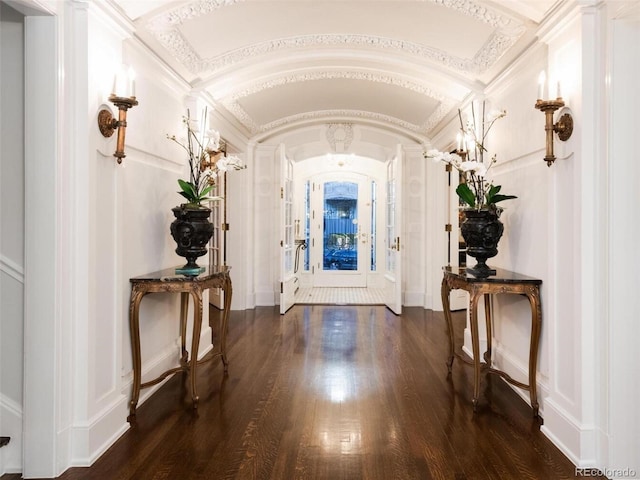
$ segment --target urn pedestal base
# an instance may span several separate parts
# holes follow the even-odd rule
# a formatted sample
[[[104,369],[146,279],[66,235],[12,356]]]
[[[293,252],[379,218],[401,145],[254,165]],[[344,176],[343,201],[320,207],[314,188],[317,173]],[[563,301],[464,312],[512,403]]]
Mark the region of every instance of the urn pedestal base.
[[[172,208],[173,213],[176,218],[171,224],[170,230],[172,236],[177,244],[176,253],[181,256],[186,258],[187,262],[184,266],[176,269],[176,273],[191,276],[195,276],[203,272],[205,268],[197,265],[196,260],[207,253],[207,245],[213,234],[214,229],[213,225],[209,220],[211,212],[210,208],[202,207],[191,208],[184,205]]]
[[[465,270],[478,278],[484,278],[496,274],[496,270],[489,267],[486,263],[487,259],[495,256],[498,252],[497,246],[504,230],[504,226],[498,217],[498,213],[492,210],[485,209],[479,210],[464,210],[465,218],[460,227],[462,235],[467,246],[466,254],[473,257],[478,261],[476,265]]]

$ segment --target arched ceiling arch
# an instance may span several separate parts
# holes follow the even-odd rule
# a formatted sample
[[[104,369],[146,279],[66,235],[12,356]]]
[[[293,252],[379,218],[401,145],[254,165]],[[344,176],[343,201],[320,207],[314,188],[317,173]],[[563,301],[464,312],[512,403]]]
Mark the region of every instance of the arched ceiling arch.
[[[189,0],[112,0],[132,22],[140,39],[197,90],[210,96],[219,111],[250,138],[264,137],[287,126],[320,122],[326,119],[387,125],[389,129],[410,132],[417,137],[430,137],[469,95],[480,92],[534,41],[537,28],[554,9],[555,0],[521,0],[495,1],[477,0]]]

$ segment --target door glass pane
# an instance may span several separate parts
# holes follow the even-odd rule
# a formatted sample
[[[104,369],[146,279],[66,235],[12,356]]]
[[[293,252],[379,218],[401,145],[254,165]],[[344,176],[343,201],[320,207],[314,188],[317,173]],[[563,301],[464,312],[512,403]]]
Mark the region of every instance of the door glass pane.
[[[387,220],[386,229],[387,253],[386,258],[386,266],[387,272],[391,273],[395,272],[395,262],[396,258],[394,250],[396,249],[395,215],[395,203],[396,199],[395,182],[393,169],[391,165],[388,170],[387,195],[386,216]]]
[[[304,254],[304,270],[307,271],[309,270],[310,257],[309,258],[311,240],[310,236],[311,230],[311,185],[308,180],[305,184],[305,204],[304,209],[305,213],[304,228],[304,234],[303,236],[306,242],[307,247],[303,250]]]
[[[377,205],[376,200],[376,182],[372,180],[371,185],[371,217],[370,222],[371,226],[370,233],[370,243],[371,265],[371,271],[376,271],[376,227],[377,229],[376,220],[376,209]]]
[[[284,242],[283,246],[284,250],[284,268],[285,272],[293,272],[294,233],[292,193],[293,189],[293,183],[292,179],[288,178],[285,181],[283,192],[284,206],[284,219],[285,223],[284,230]]]
[[[357,251],[358,221],[357,214],[358,184],[353,182],[328,182],[324,184],[323,208],[324,212],[323,219],[324,228],[323,235],[323,270],[357,270],[358,266]]]

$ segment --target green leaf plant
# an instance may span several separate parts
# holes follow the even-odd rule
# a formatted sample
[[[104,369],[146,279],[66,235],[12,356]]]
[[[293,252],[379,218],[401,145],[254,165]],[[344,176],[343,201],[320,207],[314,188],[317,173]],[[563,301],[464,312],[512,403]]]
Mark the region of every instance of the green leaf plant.
[[[205,108],[202,121],[203,129],[199,127],[198,122],[192,121],[189,110],[183,120],[187,133],[186,138],[179,139],[174,135],[167,135],[168,139],[179,145],[187,154],[189,169],[189,180],[177,179],[180,189],[179,194],[186,199],[187,203],[183,205],[189,208],[203,208],[203,203],[222,199],[222,197],[210,195],[220,174],[230,169],[237,170],[246,168],[238,157],[226,154],[221,148],[219,131],[206,128],[207,112]]]
[[[461,110],[458,111],[461,129],[461,133],[458,137],[458,148],[453,152],[448,153],[435,150],[429,150],[424,153],[425,158],[430,158],[437,162],[442,162],[451,166],[460,172],[461,182],[456,189],[457,194],[464,205],[477,210],[487,209],[500,213],[501,209],[497,204],[504,201],[517,198],[516,196],[501,194],[501,186],[493,184],[487,177],[488,172],[498,159],[495,153],[486,164],[483,155],[488,151],[485,147],[485,140],[495,121],[507,115],[505,110],[494,112],[485,117],[485,102],[482,102],[482,113],[479,124],[476,123],[474,106],[472,103],[472,115],[466,126],[463,124]]]

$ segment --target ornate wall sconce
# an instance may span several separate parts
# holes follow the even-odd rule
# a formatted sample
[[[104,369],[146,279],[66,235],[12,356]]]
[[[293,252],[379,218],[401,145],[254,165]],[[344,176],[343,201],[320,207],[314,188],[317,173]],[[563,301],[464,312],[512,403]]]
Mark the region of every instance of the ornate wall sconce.
[[[541,72],[539,79],[539,85],[538,98],[535,104],[535,108],[541,110],[545,115],[546,149],[546,154],[544,158],[549,168],[556,159],[553,147],[553,133],[555,132],[561,141],[566,141],[571,137],[573,130],[573,119],[570,113],[566,113],[562,114],[559,120],[554,124],[553,117],[555,111],[565,106],[565,104],[561,96],[559,81],[555,100],[543,100],[545,79],[545,73]]]
[[[123,67],[115,77],[112,92],[108,99],[118,107],[119,114],[117,121],[113,116],[111,110],[107,109],[102,109],[98,115],[98,124],[100,131],[105,138],[111,137],[117,128],[117,137],[116,150],[113,155],[117,160],[118,164],[122,163],[122,159],[126,156],[124,151],[125,133],[127,125],[126,118],[128,109],[139,104],[135,96],[135,81],[133,71],[129,68]]]

